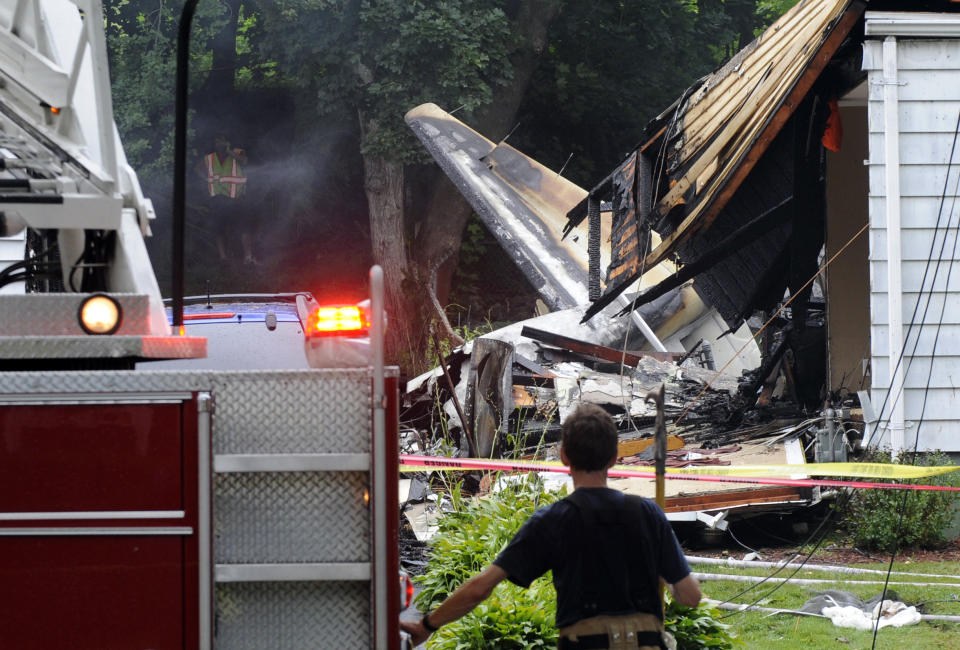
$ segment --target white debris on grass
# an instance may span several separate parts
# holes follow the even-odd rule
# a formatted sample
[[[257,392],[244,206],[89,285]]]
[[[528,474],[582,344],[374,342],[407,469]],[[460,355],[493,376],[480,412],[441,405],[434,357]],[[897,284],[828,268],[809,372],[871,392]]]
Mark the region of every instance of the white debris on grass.
[[[839,627],[846,627],[861,630],[871,630],[877,623],[880,628],[889,626],[898,627],[916,624],[921,621],[921,616],[914,606],[908,606],[901,601],[884,600],[882,604],[878,602],[870,614],[857,607],[851,605],[826,607],[822,609],[822,614],[828,618]]]

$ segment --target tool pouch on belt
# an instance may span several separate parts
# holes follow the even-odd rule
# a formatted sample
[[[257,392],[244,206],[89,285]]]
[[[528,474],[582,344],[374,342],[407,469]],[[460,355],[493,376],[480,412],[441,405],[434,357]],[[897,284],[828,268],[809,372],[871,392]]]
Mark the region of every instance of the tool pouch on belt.
[[[558,650],[585,650],[595,648],[608,648],[612,650],[663,650],[667,648],[663,638],[664,630],[662,621],[654,614],[639,613],[630,615],[614,616],[598,616],[582,620],[559,630],[560,638],[558,644]]]

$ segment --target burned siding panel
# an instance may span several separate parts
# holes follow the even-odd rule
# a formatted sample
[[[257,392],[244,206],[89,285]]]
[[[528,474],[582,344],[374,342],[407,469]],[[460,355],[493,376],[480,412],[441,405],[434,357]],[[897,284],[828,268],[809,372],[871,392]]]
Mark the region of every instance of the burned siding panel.
[[[701,232],[707,228],[739,185],[736,179],[738,173],[745,177],[804,96],[863,10],[863,4],[846,0],[811,1],[799,3],[759,37],[759,45],[744,58],[735,76],[723,70],[714,74],[724,78],[715,84],[710,77],[685,105],[680,106],[672,138],[690,140],[701,136],[710,146],[692,147],[688,144],[669,167],[664,179],[669,190],[660,197],[654,212],[654,217],[666,215],[681,197],[685,204],[683,221],[659,253],[664,255],[686,232]],[[756,151],[752,159],[748,152]]]
[[[792,198],[794,182],[792,140],[790,129],[784,129],[763,158],[725,208],[709,231],[701,237],[691,238],[679,251],[680,260],[685,264],[698,259],[716,243],[753,218]],[[730,327],[739,327],[744,312],[748,311],[761,281],[770,274],[780,253],[787,247],[792,231],[792,224],[784,223],[697,277],[693,287],[706,303],[715,307]]]

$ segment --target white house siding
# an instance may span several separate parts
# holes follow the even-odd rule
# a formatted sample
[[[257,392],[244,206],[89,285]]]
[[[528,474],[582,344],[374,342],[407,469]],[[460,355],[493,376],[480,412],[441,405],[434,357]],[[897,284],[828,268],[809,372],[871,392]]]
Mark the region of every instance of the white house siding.
[[[924,38],[896,36],[897,104],[899,179],[902,338],[906,343],[902,359],[904,447],[912,450],[919,431],[919,449],[960,450],[960,264],[960,246],[956,246],[960,204],[957,199],[960,176],[960,143],[954,139],[960,112],[960,38]],[[890,31],[864,43],[864,67],[868,72],[869,184],[872,402],[883,424],[897,422],[892,400],[887,398],[901,349],[891,351],[889,306],[896,297],[890,295],[888,240],[888,222],[885,123],[885,94],[883,44]],[[899,437],[880,427],[881,441],[896,446]]]

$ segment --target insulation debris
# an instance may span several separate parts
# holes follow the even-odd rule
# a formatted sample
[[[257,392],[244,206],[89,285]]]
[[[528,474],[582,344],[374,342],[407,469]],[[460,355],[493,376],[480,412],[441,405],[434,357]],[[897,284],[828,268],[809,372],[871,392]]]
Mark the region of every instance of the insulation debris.
[[[870,630],[876,626],[881,628],[889,626],[898,627],[915,624],[921,622],[921,616],[916,607],[905,605],[893,591],[886,592],[889,598],[881,600],[881,595],[875,596],[867,601],[863,601],[850,592],[837,590],[828,590],[809,599],[802,607],[802,611],[825,616],[838,627],[847,627],[862,630]]]

